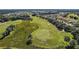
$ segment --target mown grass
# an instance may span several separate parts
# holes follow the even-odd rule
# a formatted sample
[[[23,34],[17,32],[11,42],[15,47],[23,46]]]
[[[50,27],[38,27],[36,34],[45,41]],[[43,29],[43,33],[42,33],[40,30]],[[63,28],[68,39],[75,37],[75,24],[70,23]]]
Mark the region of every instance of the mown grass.
[[[40,17],[33,17],[33,19],[32,23],[36,23],[39,27],[39,29],[35,30],[37,31],[32,32],[33,40],[32,38],[33,42],[33,46],[34,45],[38,47],[45,48],[63,48],[70,43],[64,41],[64,37],[67,36],[71,37],[70,38],[74,37],[69,33],[59,31],[56,27],[47,21],[47,20],[39,18]]]
[[[14,21],[11,22],[5,23],[9,25],[8,26],[13,24],[13,26],[15,24],[15,30],[11,32],[9,36],[6,37],[2,40],[0,40],[0,47],[7,47],[20,48],[27,48],[26,42],[28,37],[31,33],[32,31],[38,28],[35,24],[31,23],[28,21],[20,21],[22,22],[17,21],[18,23],[18,24]],[[4,27],[7,27],[5,24]],[[5,29],[7,28],[2,28]],[[14,23],[13,23],[13,22],[14,22]]]
[[[0,23],[0,39],[1,37],[3,32],[5,32],[7,27],[11,25],[16,25],[22,22],[20,21],[22,20],[17,20],[19,21],[9,21],[4,23]]]
[[[72,39],[73,36],[69,33],[64,32],[60,31],[53,25],[46,20],[44,19],[42,19],[38,17],[32,17],[33,20],[31,21],[24,21],[20,20],[14,21],[9,21],[5,23],[0,23],[0,36],[2,36],[2,34],[6,29],[9,25],[15,25],[15,27],[14,31],[11,32],[9,36],[6,37],[2,40],[0,40],[0,47],[6,47],[21,48],[31,48],[35,47],[44,48],[63,48],[67,45],[69,45],[69,43],[64,41],[64,37],[67,36],[68,36]],[[31,33],[32,37],[32,44],[30,45],[26,45],[26,44],[28,37]]]

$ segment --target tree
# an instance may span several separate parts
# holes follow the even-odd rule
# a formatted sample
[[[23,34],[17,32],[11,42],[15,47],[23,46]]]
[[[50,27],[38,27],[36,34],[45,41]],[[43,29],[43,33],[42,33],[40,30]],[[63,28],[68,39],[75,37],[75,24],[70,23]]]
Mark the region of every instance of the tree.
[[[74,28],[70,26],[66,26],[65,28],[64,26],[64,31],[67,32],[71,32],[75,29]]]
[[[65,36],[64,41],[65,41],[69,42],[70,40],[71,39],[67,36]]]
[[[32,44],[32,35],[29,35],[26,43],[28,45]]]

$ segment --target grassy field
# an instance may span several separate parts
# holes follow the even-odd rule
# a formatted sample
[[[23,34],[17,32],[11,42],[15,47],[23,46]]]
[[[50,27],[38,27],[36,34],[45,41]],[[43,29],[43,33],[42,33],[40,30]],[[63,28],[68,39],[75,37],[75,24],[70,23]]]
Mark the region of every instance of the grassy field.
[[[55,26],[48,22],[47,20],[39,18],[40,17],[32,17],[33,20],[31,21],[24,21],[20,20],[14,21],[9,21],[4,23],[0,23],[0,37],[2,37],[2,33],[5,32],[6,28],[11,25],[15,25],[15,27],[14,31],[11,32],[9,36],[6,37],[2,40],[0,40],[0,46],[1,48],[4,47],[10,48],[8,47],[17,48],[31,48],[35,47],[44,48],[63,48],[68,45],[69,45],[69,42],[65,42],[64,39],[65,36],[69,36],[72,40],[73,36],[69,33],[63,32],[58,30]],[[30,45],[26,45],[26,44],[28,37],[31,33],[32,37],[32,44]]]
[[[70,43],[64,41],[64,37],[67,36],[71,37],[70,38],[74,37],[69,33],[59,31],[54,25],[53,25],[46,20],[44,19],[40,19],[39,17],[37,18],[38,17],[33,17],[33,19],[32,23],[36,23],[39,27],[36,31],[32,32],[33,40],[32,38],[33,42],[33,46],[34,45],[38,47],[45,48],[63,48],[67,45]]]

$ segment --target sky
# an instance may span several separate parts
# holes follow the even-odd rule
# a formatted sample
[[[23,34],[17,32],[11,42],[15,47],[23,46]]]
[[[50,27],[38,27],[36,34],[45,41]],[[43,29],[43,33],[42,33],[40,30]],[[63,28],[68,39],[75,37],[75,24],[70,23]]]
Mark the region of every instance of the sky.
[[[0,0],[0,9],[79,9],[79,1],[77,0]]]

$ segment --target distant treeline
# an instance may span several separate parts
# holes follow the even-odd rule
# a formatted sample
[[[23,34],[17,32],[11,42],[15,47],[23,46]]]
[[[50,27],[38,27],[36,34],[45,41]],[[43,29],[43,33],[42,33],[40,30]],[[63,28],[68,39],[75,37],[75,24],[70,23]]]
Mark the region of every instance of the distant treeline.
[[[11,13],[19,11],[25,11],[29,12],[36,11],[49,11],[54,12],[52,11],[63,12],[79,12],[79,9],[0,9],[0,13],[2,14],[7,13]]]

